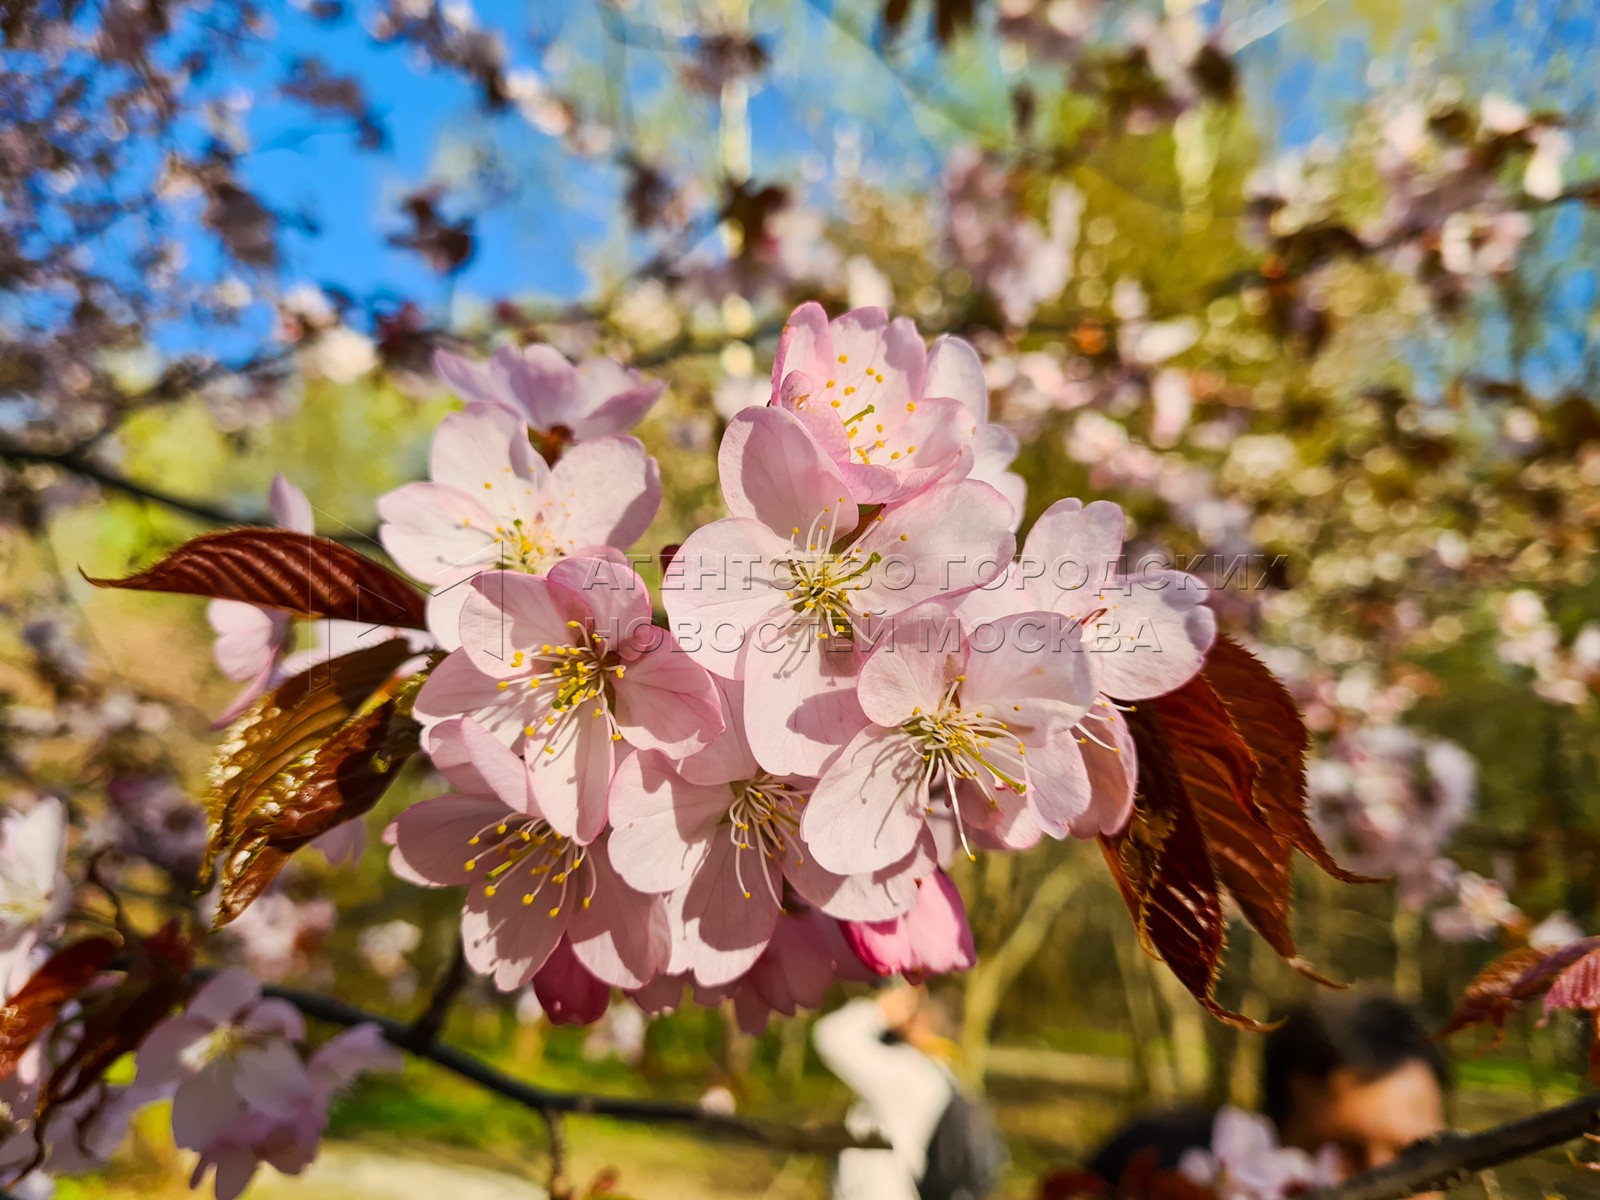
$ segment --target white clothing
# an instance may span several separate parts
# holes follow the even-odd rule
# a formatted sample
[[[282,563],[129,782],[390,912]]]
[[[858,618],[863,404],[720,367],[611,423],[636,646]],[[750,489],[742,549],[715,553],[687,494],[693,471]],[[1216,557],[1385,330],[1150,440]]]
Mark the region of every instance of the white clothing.
[[[856,1093],[858,1100],[847,1116],[846,1127],[859,1136],[878,1133],[893,1147],[886,1150],[845,1150],[839,1157],[833,1183],[832,1200],[919,1200],[916,1182],[925,1171],[927,1150],[936,1126],[955,1093],[949,1072],[909,1044],[883,1041],[888,1026],[875,1000],[858,998],[819,1020],[814,1027],[813,1042],[821,1061]]]

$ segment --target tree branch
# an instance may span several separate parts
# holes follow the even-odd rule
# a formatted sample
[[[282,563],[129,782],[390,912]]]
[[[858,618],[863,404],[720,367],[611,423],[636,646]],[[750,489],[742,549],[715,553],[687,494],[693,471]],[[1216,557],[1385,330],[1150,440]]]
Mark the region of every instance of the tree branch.
[[[1409,1148],[1391,1163],[1352,1178],[1339,1185],[1310,1194],[1303,1200],[1396,1200],[1459,1182],[1476,1172],[1547,1149],[1600,1129],[1600,1093],[1590,1093],[1565,1105],[1475,1134],[1447,1136]]]
[[[887,1143],[876,1137],[857,1138],[838,1125],[817,1127],[792,1125],[709,1111],[692,1103],[648,1098],[619,1097],[550,1091],[508,1075],[468,1053],[436,1042],[418,1046],[410,1024],[362,1010],[343,1001],[294,988],[268,985],[262,993],[288,1001],[308,1017],[344,1027],[372,1023],[392,1045],[481,1087],[549,1118],[553,1114],[580,1114],[633,1122],[683,1125],[712,1136],[722,1136],[797,1153],[832,1154],[850,1148],[885,1148]]]
[[[412,1024],[408,1032],[411,1046],[426,1049],[434,1044],[454,1002],[467,980],[468,974],[463,942],[458,935],[450,962],[435,988],[425,1009]]]

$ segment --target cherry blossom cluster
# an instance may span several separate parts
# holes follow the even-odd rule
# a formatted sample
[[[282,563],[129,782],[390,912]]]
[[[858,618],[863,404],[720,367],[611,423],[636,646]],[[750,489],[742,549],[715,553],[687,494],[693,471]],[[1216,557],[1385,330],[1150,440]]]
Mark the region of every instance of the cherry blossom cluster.
[[[606,360],[574,366],[545,346],[503,349],[484,365],[441,354],[438,369],[466,402],[435,434],[429,481],[406,485],[380,501],[382,543],[403,569],[432,589],[428,625],[442,653],[414,701],[426,749],[451,791],[404,810],[385,833],[394,871],[417,884],[465,889],[462,929],[467,962],[506,991],[531,986],[553,1020],[591,1022],[620,988],[652,1012],[679,1003],[687,985],[702,1002],[731,998],[748,1027],[820,1000],[831,980],[880,972],[934,973],[971,964],[971,942],[959,896],[942,870],[956,854],[1024,850],[1042,839],[1117,832],[1131,811],[1136,768],[1124,707],[1179,687],[1199,669],[1216,631],[1203,584],[1176,571],[1123,572],[1124,515],[1113,503],[1060,500],[1043,513],[1016,554],[1024,488],[1009,468],[1017,443],[989,419],[983,365],[968,343],[945,336],[928,348],[910,320],[863,308],[831,320],[813,303],[791,313],[776,351],[769,402],[739,411],[727,424],[717,459],[726,516],[694,531],[671,553],[654,590],[628,553],[654,519],[662,491],[657,464],[627,432],[661,391]]]

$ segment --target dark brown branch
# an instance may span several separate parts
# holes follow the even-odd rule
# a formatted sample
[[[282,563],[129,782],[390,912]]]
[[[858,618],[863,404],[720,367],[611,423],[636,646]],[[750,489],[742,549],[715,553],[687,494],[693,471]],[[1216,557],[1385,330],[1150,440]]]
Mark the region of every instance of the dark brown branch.
[[[208,524],[218,526],[245,525],[272,525],[270,518],[259,516],[242,516],[233,514],[206,502],[175,496],[160,489],[139,483],[97,463],[87,456],[68,452],[51,452],[32,449],[9,443],[0,443],[0,458],[15,463],[49,465],[137,499],[148,501]]]
[[[1477,1172],[1548,1149],[1600,1129],[1600,1093],[1590,1093],[1568,1104],[1475,1134],[1451,1135],[1412,1147],[1384,1167],[1358,1175],[1337,1186],[1312,1193],[1303,1200],[1398,1200],[1458,1182]]]
[[[463,944],[458,935],[451,960],[435,988],[425,1009],[412,1024],[409,1031],[410,1045],[424,1049],[434,1044],[453,1004],[467,980],[468,973]]]
[[[422,1047],[413,1043],[412,1025],[360,1009],[338,999],[287,987],[267,985],[264,994],[286,1000],[310,1018],[345,1027],[374,1023],[391,1044],[504,1098],[542,1114],[581,1114],[649,1124],[677,1124],[711,1136],[722,1136],[797,1153],[830,1154],[849,1148],[884,1148],[887,1144],[878,1138],[857,1138],[838,1125],[818,1127],[790,1125],[709,1111],[697,1105],[678,1101],[551,1091],[512,1077],[460,1049],[435,1042]]]

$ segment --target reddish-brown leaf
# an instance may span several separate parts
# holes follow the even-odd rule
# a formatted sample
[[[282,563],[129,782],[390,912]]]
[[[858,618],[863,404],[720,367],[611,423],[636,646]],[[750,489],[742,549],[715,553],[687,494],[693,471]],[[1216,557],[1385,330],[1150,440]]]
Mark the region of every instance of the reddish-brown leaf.
[[[121,580],[88,578],[95,586],[178,593],[242,601],[307,617],[329,617],[380,626],[426,629],[425,598],[403,579],[376,562],[330,539],[279,529],[245,528],[202,535],[180,546],[152,566]]]
[[[1260,771],[1253,802],[1278,838],[1302,852],[1327,874],[1347,882],[1372,882],[1369,878],[1346,871],[1332,858],[1311,823],[1306,810],[1305,756],[1309,736],[1294,701],[1278,679],[1261,662],[1226,635],[1218,635],[1200,675],[1212,687],[1228,714],[1233,727],[1250,751]]]
[[[1550,991],[1564,971],[1600,950],[1600,937],[1588,937],[1551,951],[1543,951],[1530,947],[1517,948],[1495,960],[1472,980],[1440,1035],[1445,1035],[1479,1024],[1491,1024],[1499,1033],[1510,1014],[1527,1002]],[[1573,985],[1575,995],[1581,980],[1575,979]]]
[[[397,743],[395,726],[415,731],[408,718],[396,718],[396,701],[391,699],[340,726],[332,735],[279,773],[260,791],[253,806],[242,817],[222,871],[222,890],[215,924],[219,927],[235,919],[268,886],[296,850],[340,824],[365,814],[383,794],[416,746],[414,736]]]
[[[153,1028],[188,996],[193,958],[191,945],[175,920],[154,934],[128,943],[129,964],[123,979],[109,992],[85,1003],[74,1048],[52,1071],[43,1088],[39,1104],[37,1127],[43,1129],[50,1110],[78,1099],[103,1080],[113,1065],[124,1055],[136,1049]]]
[[[14,1074],[25,1051],[53,1026],[64,1006],[75,998],[106,969],[120,948],[117,940],[107,937],[89,937],[55,952],[0,1009],[0,1082]]]
[[[228,728],[211,768],[207,804],[211,838],[204,870],[209,871],[216,855],[233,849],[240,822],[265,795],[280,799],[288,783],[305,775],[316,760],[318,749],[345,724],[411,654],[403,639],[395,639],[339,657],[292,678],[251,706]]]
[[[1212,994],[1221,959],[1225,930],[1218,880],[1196,812],[1159,715],[1152,706],[1143,705],[1127,718],[1139,750],[1140,793],[1128,825],[1120,834],[1100,839],[1108,863],[1146,951],[1161,959],[1181,982],[1208,1009],[1229,1022],[1250,1024],[1249,1020],[1227,1012],[1216,1004]]]

